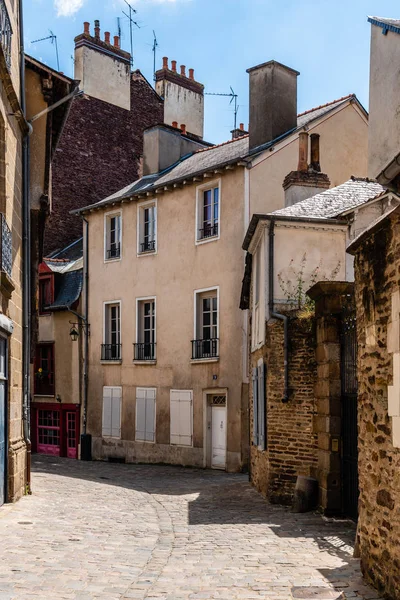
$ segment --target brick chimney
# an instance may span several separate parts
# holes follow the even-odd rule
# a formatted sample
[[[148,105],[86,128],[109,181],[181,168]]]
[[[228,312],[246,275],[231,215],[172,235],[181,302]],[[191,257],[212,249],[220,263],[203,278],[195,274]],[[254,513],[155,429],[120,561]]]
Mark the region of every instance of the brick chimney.
[[[297,126],[297,80],[298,72],[276,61],[270,61],[247,70],[250,76],[250,105],[249,144],[250,150],[275,139]]]
[[[232,140],[237,139],[246,135],[248,135],[248,130],[247,132],[244,128],[244,124],[242,123],[240,123],[239,128],[238,128],[231,130],[232,138]]]
[[[94,36],[90,34],[90,23],[85,21],[83,33],[75,37],[75,69],[74,78],[80,81],[80,87],[88,95],[130,111],[130,54],[119,47],[119,38],[115,35],[113,46],[110,42],[110,32],[105,32],[103,41],[100,36],[100,21],[94,20]]]
[[[309,136],[307,132],[303,131],[299,133],[298,140],[299,150],[297,171],[290,172],[285,178],[283,183],[283,187],[285,191],[285,207],[289,206],[318,194],[330,187],[330,181],[327,175],[320,172],[319,138],[319,134],[312,134]],[[308,159],[309,137],[311,138],[311,163],[308,165]]]
[[[186,75],[186,65],[180,65],[180,73],[177,72],[177,60],[171,60],[171,69],[168,65],[168,57],[163,57],[163,61],[162,68],[156,72],[155,76],[156,80],[155,88],[157,93],[164,99],[164,123],[170,125],[176,122],[185,124],[187,133],[191,134],[197,137],[201,140],[204,134],[204,86],[195,80],[194,75],[194,69],[190,68],[188,72],[189,76]]]

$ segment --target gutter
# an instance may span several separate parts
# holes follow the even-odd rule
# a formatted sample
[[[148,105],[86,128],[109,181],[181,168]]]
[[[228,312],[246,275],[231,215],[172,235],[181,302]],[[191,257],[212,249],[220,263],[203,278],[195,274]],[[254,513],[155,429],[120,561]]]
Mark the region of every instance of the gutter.
[[[289,377],[288,354],[288,322],[289,320],[287,316],[274,311],[274,234],[275,220],[271,219],[269,230],[269,303],[270,317],[277,319],[283,322],[284,330],[284,389],[282,402],[287,403],[289,400]]]

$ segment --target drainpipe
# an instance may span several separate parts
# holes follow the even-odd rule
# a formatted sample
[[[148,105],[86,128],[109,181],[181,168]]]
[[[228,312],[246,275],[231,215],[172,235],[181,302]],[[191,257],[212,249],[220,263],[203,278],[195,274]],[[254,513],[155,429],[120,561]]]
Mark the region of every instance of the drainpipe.
[[[85,339],[84,362],[84,399],[83,422],[83,434],[87,435],[87,418],[88,396],[88,353],[89,349],[88,308],[89,291],[88,287],[89,281],[89,260],[88,256],[89,240],[89,224],[88,220],[82,217],[85,224],[85,246],[84,250],[85,286],[84,311],[86,326]]]
[[[269,230],[269,308],[271,317],[282,321],[284,326],[284,390],[282,402],[287,403],[289,400],[289,383],[288,360],[288,317],[280,313],[274,311],[274,234],[275,220],[271,218]]]
[[[29,132],[23,137],[22,162],[22,202],[23,224],[22,256],[23,260],[23,287],[22,291],[23,309],[23,395],[22,402],[23,434],[26,446],[27,455],[26,478],[26,492],[31,494],[31,450],[30,427],[30,370],[31,338],[30,334],[31,322],[31,240],[30,217],[29,172],[29,136],[33,129],[29,125]],[[22,112],[26,120],[25,83],[25,64],[22,2],[21,1],[19,7],[20,63],[20,103]]]

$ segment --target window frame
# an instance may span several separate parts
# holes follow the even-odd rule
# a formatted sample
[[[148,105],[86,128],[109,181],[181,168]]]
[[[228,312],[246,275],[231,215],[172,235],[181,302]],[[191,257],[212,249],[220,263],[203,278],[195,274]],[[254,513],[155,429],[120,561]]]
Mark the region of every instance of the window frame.
[[[213,286],[211,287],[194,290],[194,319],[193,342],[207,339],[199,336],[202,319],[200,315],[200,306],[199,304],[201,299],[210,292],[216,292],[217,304],[217,333],[216,338],[208,338],[211,339],[217,339],[217,356],[210,356],[193,358],[193,346],[192,349],[192,363],[203,362],[201,361],[211,362],[215,362],[219,361],[220,357],[220,290],[219,286]]]
[[[102,345],[112,345],[112,342],[108,341],[107,340],[108,333],[106,333],[107,324],[106,323],[106,317],[107,307],[114,305],[119,305],[119,336],[118,334],[119,341],[116,345],[120,345],[120,358],[116,359],[106,360],[107,363],[116,361],[121,363],[122,357],[122,304],[121,300],[114,300],[110,301],[103,301],[103,324]]]
[[[55,397],[56,384],[56,380],[55,376],[56,372],[55,367],[55,342],[38,342],[35,347],[34,374],[34,395],[42,397]],[[48,384],[50,393],[42,393],[38,387],[38,378],[36,374],[41,367],[41,360],[39,363],[39,347],[48,348],[50,352],[50,358],[52,369],[48,371],[52,374],[53,384]],[[49,360],[48,356],[46,360]]]
[[[137,207],[137,257],[152,256],[158,253],[158,206],[157,197],[149,200],[138,202]],[[155,221],[154,232],[154,250],[149,250],[141,251],[141,244],[144,243],[144,213],[145,209],[154,205],[155,211],[155,216],[154,223]]]
[[[157,341],[157,301],[156,296],[148,296],[144,297],[136,297],[136,321],[135,342],[136,344],[145,343],[145,342],[140,341],[142,331],[142,327],[141,318],[141,314],[140,305],[148,301],[153,301],[154,305],[154,326],[153,335],[154,341],[149,343],[154,343],[154,358],[142,360],[134,359],[135,362],[146,363],[152,362],[156,361],[157,353],[156,347]]]
[[[220,239],[221,231],[221,207],[222,185],[222,179],[218,178],[207,182],[196,187],[196,202],[195,225],[195,245],[199,245],[210,242],[216,241]],[[204,192],[215,189],[218,188],[218,234],[214,236],[210,236],[206,238],[199,238],[200,225],[205,223],[201,212],[203,209]]]
[[[42,305],[41,298],[42,300],[41,293],[41,282],[49,282],[50,289],[49,293],[50,299],[48,306],[54,302],[54,278],[53,274],[49,273],[39,273],[38,292],[38,313],[40,316],[47,315],[51,314],[51,311],[41,310],[47,305]]]
[[[123,218],[122,211],[120,208],[119,210],[115,210],[104,213],[104,263],[114,262],[122,260],[122,230]],[[110,258],[107,257],[107,253],[109,248],[109,240],[110,236],[109,231],[109,222],[112,217],[118,215],[120,216],[120,221],[119,252],[119,256]]]

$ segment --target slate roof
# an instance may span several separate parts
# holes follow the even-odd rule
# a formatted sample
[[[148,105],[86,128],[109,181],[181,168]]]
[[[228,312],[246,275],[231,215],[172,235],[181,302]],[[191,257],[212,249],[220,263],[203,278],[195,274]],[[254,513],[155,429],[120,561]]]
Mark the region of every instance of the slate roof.
[[[354,99],[361,106],[355,95],[351,94],[305,112],[298,115],[297,128],[289,131],[278,138],[249,151],[249,135],[222,144],[199,150],[187,157],[183,157],[180,162],[162,173],[143,177],[115,193],[96,203],[71,212],[80,213],[92,208],[104,206],[120,200],[130,198],[136,194],[154,190],[158,187],[174,183],[207,171],[232,164],[236,164],[242,160],[246,160],[276,144],[296,131],[306,125]]]
[[[83,255],[83,237],[81,237],[76,240],[64,248],[55,251],[49,254],[45,259],[67,259],[72,261],[81,258]]]
[[[400,34],[400,20],[388,18],[379,17],[375,16],[369,16],[368,21],[372,24],[383,28],[383,33],[386,33],[388,30]]]
[[[54,301],[48,308],[51,310],[61,310],[71,306],[78,300],[82,291],[83,279],[83,270],[79,269],[71,272],[63,273],[60,284]]]
[[[328,189],[323,192],[306,199],[286,208],[280,209],[269,214],[272,216],[280,216],[312,219],[337,218],[345,212],[363,204],[377,197],[386,192],[385,188],[378,183],[364,178],[359,178],[353,177],[344,183],[334,188]]]

